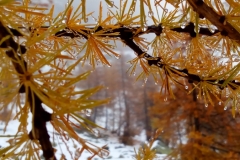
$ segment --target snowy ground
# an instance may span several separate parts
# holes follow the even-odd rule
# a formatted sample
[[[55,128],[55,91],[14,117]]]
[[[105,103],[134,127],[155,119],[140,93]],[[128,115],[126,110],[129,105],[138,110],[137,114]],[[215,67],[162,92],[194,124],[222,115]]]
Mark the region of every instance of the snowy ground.
[[[105,159],[110,160],[134,160],[134,154],[135,156],[134,148],[137,150],[140,145],[141,144],[138,144],[134,146],[126,146],[120,143],[117,137],[117,136],[112,135],[103,133],[99,138],[93,137],[95,136],[91,134],[86,132],[82,132],[84,133],[79,133],[80,137],[93,144],[100,147],[106,145],[108,146],[109,154]],[[58,149],[57,150],[56,155],[58,160],[63,152],[67,160],[69,160],[73,159],[68,152],[70,152],[69,151],[73,153],[73,157],[76,152],[76,144],[74,144],[71,140],[67,141],[68,150],[66,147],[60,140],[59,143],[54,145],[54,148]],[[0,135],[14,135],[14,133],[16,133],[18,125],[18,121],[11,121],[7,127],[7,131],[3,134],[2,128],[3,129],[5,125],[5,124],[1,122],[0,125]],[[4,147],[9,146],[9,142],[5,142],[10,138],[1,137],[0,139],[0,143],[1,147]],[[91,155],[88,151],[84,151],[79,159],[83,159],[84,160],[91,156]],[[157,157],[156,160],[161,160],[166,156],[164,155],[158,155],[158,159]],[[104,160],[98,156],[94,156],[93,160]],[[137,137],[137,139],[142,139],[139,137]]]

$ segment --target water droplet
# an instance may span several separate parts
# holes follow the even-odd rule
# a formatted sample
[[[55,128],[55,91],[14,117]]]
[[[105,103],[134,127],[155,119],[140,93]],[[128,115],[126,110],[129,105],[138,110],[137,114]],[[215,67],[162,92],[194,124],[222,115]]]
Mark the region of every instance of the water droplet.
[[[95,17],[92,16],[93,21],[94,21],[97,25],[98,21]]]
[[[64,20],[63,18],[62,23],[65,24],[66,22],[65,18]]]
[[[159,128],[155,131],[155,135],[159,135],[161,131],[161,129]]]
[[[221,105],[222,103],[220,100],[218,104]]]
[[[239,62],[240,60],[240,58],[235,58],[234,57],[233,62]]]
[[[103,158],[105,159],[108,158],[109,154],[109,152],[107,150],[103,149],[103,151],[102,149],[98,155]]]
[[[83,114],[85,114],[85,110],[83,110],[79,111]],[[60,108],[60,107],[59,106],[59,108]]]
[[[186,27],[187,23],[188,22],[182,22],[181,26],[179,26],[183,29]]]
[[[115,58],[118,59],[122,56],[120,55],[115,55]]]
[[[65,30],[67,33],[71,33],[73,32],[69,29],[65,29]]]
[[[188,90],[188,86],[186,84],[185,89]]]
[[[147,24],[144,24],[144,27],[142,29],[144,32],[147,31],[148,27]]]
[[[224,110],[227,110],[228,107],[226,106],[225,105]]]
[[[92,133],[97,137],[101,136],[100,135],[100,131],[98,129],[94,128],[93,130],[92,128]]]
[[[158,82],[155,82],[155,85],[158,85]]]
[[[111,5],[109,4],[108,3],[108,7],[111,8],[114,6],[114,2],[112,1],[110,1]]]
[[[16,139],[12,139],[10,142],[11,147],[12,146],[15,146],[16,144]]]
[[[109,43],[109,42],[108,38],[104,38],[103,41],[105,43]]]
[[[194,27],[194,31],[195,33],[199,33],[200,29],[199,25],[198,27]]]
[[[164,13],[165,11],[167,14],[168,10],[169,9],[164,9]]]
[[[79,158],[81,155],[80,149],[76,149],[75,154],[75,159],[79,159]]]
[[[154,11],[149,11],[148,14],[149,17],[152,17],[154,13],[152,12]]]
[[[46,21],[49,21],[50,20],[49,16],[47,16],[43,19]]]
[[[208,104],[206,102],[205,107],[208,107]]]
[[[64,16],[62,20],[62,23],[64,23],[64,25],[67,21],[67,16]]]
[[[156,139],[152,138],[151,138],[147,141],[150,142],[152,142]]]
[[[134,10],[131,10],[128,15],[128,18],[132,18],[133,14],[134,14]],[[128,26],[131,27],[131,26],[132,25]]]
[[[91,117],[92,111],[91,109],[90,109],[86,109],[85,111],[85,115],[89,117],[90,115]]]
[[[217,28],[213,25],[210,25],[209,27],[209,31],[212,33],[214,33]]]
[[[144,83],[146,83],[148,79],[149,78],[145,78],[144,81]]]
[[[168,100],[166,96],[164,99],[164,103],[165,102]]]

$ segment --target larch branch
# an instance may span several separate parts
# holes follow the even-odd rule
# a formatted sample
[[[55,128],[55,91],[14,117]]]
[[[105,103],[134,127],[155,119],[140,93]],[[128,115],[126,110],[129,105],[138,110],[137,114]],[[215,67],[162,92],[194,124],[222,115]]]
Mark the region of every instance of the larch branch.
[[[29,138],[33,140],[34,139],[38,139],[40,144],[42,148],[43,154],[46,160],[56,160],[56,159],[54,155],[54,150],[50,141],[50,137],[47,130],[46,126],[46,122],[50,121],[51,119],[51,114],[44,110],[42,106],[42,102],[38,96],[34,93],[33,92],[34,97],[34,101],[33,102],[32,92],[29,88],[28,95],[28,100],[30,104],[30,109],[33,115],[33,119],[32,120],[34,125],[33,126],[32,130],[34,130],[35,136],[33,136],[32,131],[29,134]],[[1,21],[0,22],[0,40],[9,36],[9,38],[4,41],[0,46],[2,48],[10,48],[6,51],[6,55],[12,60],[12,63],[16,71],[19,75],[20,83],[23,76],[27,76],[24,74],[27,69],[27,63],[23,58],[21,55],[26,53],[27,50],[26,47],[22,46],[15,42],[12,36],[15,34],[19,36],[23,35],[16,30],[10,29],[9,29],[3,25]],[[26,88],[23,84],[19,89],[19,93],[26,93]],[[23,61],[24,65],[19,64]],[[33,110],[34,108],[35,112],[33,114]],[[20,53],[20,55],[18,54],[16,53]]]
[[[214,25],[216,26],[221,33],[223,35],[227,36],[231,39],[236,40],[239,44],[240,42],[240,33],[229,23],[227,21],[224,15],[220,15],[215,12],[213,8],[210,7],[201,0],[187,0],[188,2],[192,7],[194,11],[198,13],[198,14],[203,16],[207,19]]]

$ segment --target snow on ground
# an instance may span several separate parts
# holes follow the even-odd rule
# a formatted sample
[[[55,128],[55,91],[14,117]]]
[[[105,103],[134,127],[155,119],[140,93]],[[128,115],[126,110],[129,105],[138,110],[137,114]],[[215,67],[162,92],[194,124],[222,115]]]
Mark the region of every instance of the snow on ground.
[[[127,146],[123,144],[120,143],[117,137],[117,136],[110,134],[105,134],[104,131],[101,131],[103,135],[97,138],[93,134],[86,132],[79,133],[80,137],[93,144],[100,147],[107,145],[109,149],[109,155],[104,158],[104,159],[111,160],[134,160],[134,154],[135,156],[134,147],[136,150],[139,148],[140,144],[133,146]],[[68,148],[66,148],[65,144],[61,142],[60,138],[58,142],[53,147],[57,150],[56,155],[57,159],[61,159],[60,158],[63,152],[67,160],[69,160],[73,159],[68,152],[69,151],[73,153],[73,155],[72,153],[73,157],[76,152],[76,148],[80,148],[81,146],[76,147],[76,142],[71,141],[71,140],[67,141],[67,144]],[[9,124],[5,133],[3,133],[3,129],[5,125],[3,122],[0,122],[0,135],[3,136],[9,135],[13,135],[16,133],[18,126],[19,122],[16,120],[14,120],[9,122]],[[1,147],[5,147],[10,145],[6,142],[9,138],[4,137],[0,137],[0,143]],[[86,159],[92,155],[89,152],[85,150],[79,159],[88,160]],[[160,155],[155,159],[157,160],[161,160],[166,156],[164,155]],[[94,156],[93,160],[104,160],[98,156]],[[134,138],[141,139],[142,134],[137,137]],[[49,130],[51,127],[49,123],[48,128]]]

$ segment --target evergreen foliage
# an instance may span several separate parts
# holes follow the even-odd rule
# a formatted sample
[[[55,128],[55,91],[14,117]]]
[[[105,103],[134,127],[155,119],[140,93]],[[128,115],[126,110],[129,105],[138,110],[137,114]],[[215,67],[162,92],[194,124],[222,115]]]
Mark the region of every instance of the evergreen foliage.
[[[40,159],[39,150],[43,150],[43,155],[47,160],[56,159],[50,137],[54,137],[56,131],[61,137],[65,144],[69,138],[82,145],[77,150],[74,158],[78,159],[84,150],[91,152],[93,156],[98,155],[103,158],[108,152],[102,148],[95,146],[86,142],[76,134],[74,127],[84,127],[95,134],[97,126],[82,115],[95,107],[108,102],[110,100],[94,100],[89,97],[102,88],[98,87],[79,91],[75,89],[75,85],[86,78],[92,71],[74,74],[75,68],[89,63],[94,69],[100,64],[109,66],[114,65],[108,60],[108,56],[121,57],[114,49],[121,43],[129,47],[137,56],[129,62],[133,65],[127,71],[133,76],[138,66],[142,67],[142,72],[138,74],[137,79],[142,79],[146,82],[149,76],[153,77],[156,83],[160,85],[164,99],[175,98],[174,86],[188,88],[187,83],[194,85],[188,92],[192,93],[196,91],[199,98],[203,100],[206,107],[214,105],[213,96],[216,101],[223,103],[231,103],[233,118],[239,109],[238,95],[240,82],[238,73],[240,68],[239,57],[240,31],[239,14],[240,2],[233,0],[227,0],[223,2],[219,0],[157,0],[153,1],[147,0],[120,0],[115,2],[107,0],[103,3],[99,2],[99,11],[97,19],[90,13],[86,13],[86,0],[81,0],[75,10],[72,6],[73,0],[69,1],[64,11],[53,17],[54,6],[46,13],[47,9],[32,5],[30,0],[16,1],[0,0],[0,39],[1,69],[0,78],[1,110],[10,109],[10,114],[7,119],[6,126],[11,119],[18,119],[20,123],[18,131],[10,141],[10,146],[0,149],[0,156],[5,159],[18,155],[23,156],[27,159]],[[151,146],[145,146],[136,156],[138,160],[142,157],[153,158],[155,152],[149,152]],[[27,131],[27,121],[30,111],[32,116],[32,128],[30,132]],[[45,123],[51,123],[55,132],[50,136]],[[147,34],[154,34],[153,40],[149,41],[142,37]],[[106,16],[103,15],[103,7],[106,3],[109,7]],[[88,23],[88,18],[94,18],[97,22],[93,24]],[[26,100],[21,102],[22,97]],[[226,96],[226,100],[221,98]]]

